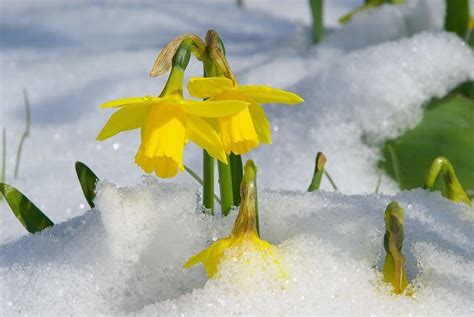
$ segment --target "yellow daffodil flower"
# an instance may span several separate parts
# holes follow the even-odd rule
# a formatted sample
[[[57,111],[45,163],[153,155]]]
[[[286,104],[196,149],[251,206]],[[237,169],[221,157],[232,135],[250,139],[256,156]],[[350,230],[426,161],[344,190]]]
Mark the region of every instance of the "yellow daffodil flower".
[[[184,171],[183,160],[183,152],[185,143],[189,139],[208,152],[211,156],[222,161],[227,162],[226,156],[217,133],[203,118],[218,118],[232,115],[247,108],[247,103],[242,101],[194,101],[182,99],[182,89],[165,89],[160,97],[147,96],[143,97],[132,97],[114,100],[102,104],[101,108],[120,108],[110,118],[98,135],[97,140],[104,140],[120,132],[140,128],[141,132],[141,144],[135,158],[135,162],[147,173],[155,172],[158,177],[169,178],[176,176],[178,169]],[[177,68],[172,71],[169,81],[178,83],[169,87],[180,87],[182,78],[182,70]]]
[[[271,131],[269,122],[260,103],[280,103],[293,105],[304,101],[301,97],[293,93],[277,89],[267,86],[241,86],[236,84],[230,79],[223,77],[209,77],[207,78],[191,78],[187,87],[190,94],[195,97],[216,101],[233,100],[239,100],[249,102],[249,105],[237,113],[229,116],[221,117],[217,120],[219,132],[226,153],[244,154],[256,147],[261,143],[271,144]]]
[[[187,269],[193,266],[199,262],[202,262],[207,273],[210,278],[215,277],[218,272],[220,263],[227,258],[228,251],[232,250],[232,256],[238,259],[247,251],[256,251],[261,252],[262,257],[271,257],[271,260],[278,266],[280,266],[280,260],[277,249],[272,245],[266,241],[259,238],[256,227],[257,220],[256,207],[256,168],[253,162],[249,159],[244,168],[245,173],[241,186],[242,199],[238,215],[235,222],[231,235],[225,238],[220,239],[213,243],[206,249],[193,256],[185,263],[184,268]],[[281,276],[285,275],[280,268]]]

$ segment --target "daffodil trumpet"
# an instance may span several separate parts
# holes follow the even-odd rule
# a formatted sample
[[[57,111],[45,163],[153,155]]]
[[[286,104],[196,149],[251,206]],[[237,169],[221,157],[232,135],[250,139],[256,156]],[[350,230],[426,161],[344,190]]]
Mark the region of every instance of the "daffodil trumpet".
[[[384,282],[391,284],[393,288],[393,292],[396,294],[400,294],[404,292],[408,284],[404,265],[405,259],[401,252],[404,238],[404,231],[403,227],[404,219],[404,212],[403,210],[396,201],[390,202],[385,211],[384,218],[386,231],[384,237],[384,247],[386,254],[382,271],[383,273]]]
[[[230,249],[237,250],[237,254],[241,256],[250,248],[262,253],[262,257],[271,257],[275,264],[280,266],[280,260],[276,248],[266,241],[259,238],[258,229],[257,202],[257,196],[256,177],[257,169],[253,161],[249,160],[245,165],[244,170],[244,175],[241,187],[241,201],[239,213],[236,219],[231,233],[228,237],[220,239],[213,243],[206,249],[189,258],[183,268],[188,269],[198,263],[201,262],[210,278],[214,278],[218,274],[221,262],[225,260]]]
[[[124,98],[103,103],[102,108],[118,108],[105,125],[97,137],[98,140],[104,140],[121,132],[139,128],[141,132],[141,143],[134,161],[147,173],[153,172],[158,176],[164,178],[174,177],[179,170],[184,171],[183,158],[184,147],[189,139],[205,150],[213,157],[227,164],[227,157],[216,131],[206,120],[234,114],[245,108],[248,104],[239,100],[224,102],[187,100],[183,98],[182,85],[184,70],[189,62],[191,45],[189,40],[184,40],[177,49],[172,61],[172,68],[167,82],[159,97],[149,96]]]
[[[424,187],[425,189],[434,190],[435,188],[437,178],[441,174],[443,178],[445,185],[445,193],[443,193],[447,198],[455,202],[462,202],[470,206],[471,206],[471,201],[469,196],[464,189],[460,183],[457,177],[453,166],[447,158],[443,157],[436,157],[433,161],[427,175]]]

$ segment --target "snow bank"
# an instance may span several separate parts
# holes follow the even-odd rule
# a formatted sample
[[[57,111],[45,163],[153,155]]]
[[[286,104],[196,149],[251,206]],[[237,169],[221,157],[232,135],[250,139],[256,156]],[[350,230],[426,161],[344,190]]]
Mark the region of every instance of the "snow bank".
[[[274,187],[295,188],[304,189],[310,182],[316,151],[323,151],[328,158],[327,167],[339,188],[345,193],[374,192],[377,180],[377,163],[380,159],[380,144],[387,139],[399,136],[406,130],[415,126],[422,118],[423,106],[434,97],[442,97],[459,84],[474,78],[474,54],[464,43],[454,35],[443,32],[433,33],[419,33],[413,37],[385,43],[352,52],[344,56],[326,68],[301,81],[295,88],[306,101],[298,108],[268,107],[274,128],[272,148],[262,147],[254,157],[257,163],[264,162],[261,184]],[[398,186],[386,176],[381,184],[383,192],[396,192]],[[330,188],[327,182],[323,179],[323,188]],[[267,159],[270,152],[273,159]]]
[[[474,236],[472,210],[461,204],[453,204],[438,194],[417,190],[390,196],[375,195],[351,196],[321,191],[310,193],[283,191],[262,191],[259,197],[263,238],[278,246],[283,256],[282,266],[287,274],[284,281],[278,280],[268,269],[252,279],[241,278],[239,262],[231,261],[223,263],[221,278],[209,281],[201,265],[183,272],[182,266],[188,257],[204,248],[212,241],[229,233],[236,213],[228,219],[214,219],[201,213],[197,198],[199,192],[195,186],[164,184],[147,177],[143,183],[133,187],[119,188],[107,182],[101,182],[95,210],[37,234],[0,246],[0,307],[4,314],[51,314],[55,315],[111,313],[118,314],[132,313],[146,315],[218,315],[257,313],[286,315],[291,314],[435,314],[470,314],[474,303],[471,291],[474,281],[470,273],[474,267]],[[405,208],[405,252],[409,277],[415,286],[414,297],[393,296],[381,281],[380,268],[383,255],[383,212],[387,203],[394,198]],[[260,257],[249,251],[244,256],[256,266],[262,265]]]

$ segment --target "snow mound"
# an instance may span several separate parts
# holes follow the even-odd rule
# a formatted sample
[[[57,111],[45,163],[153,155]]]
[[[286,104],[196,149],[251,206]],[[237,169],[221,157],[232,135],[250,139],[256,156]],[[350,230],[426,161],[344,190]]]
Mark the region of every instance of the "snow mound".
[[[367,46],[411,36],[422,31],[438,31],[442,30],[444,25],[445,5],[445,1],[441,0],[411,0],[402,5],[394,5],[386,4],[379,7],[355,14],[351,20],[340,30],[329,35],[324,42],[324,46],[332,46],[349,50],[359,49]]]
[[[436,193],[416,190],[391,196],[375,195],[351,196],[321,191],[310,193],[286,191],[263,191],[259,194],[262,238],[276,245],[282,256],[282,268],[286,272],[283,281],[274,269],[262,270],[260,274],[242,279],[242,262],[232,259],[222,264],[220,277],[208,281],[202,265],[183,271],[182,266],[189,257],[230,232],[236,212],[226,219],[213,218],[200,212],[199,191],[196,186],[159,183],[152,178],[146,178],[137,186],[120,188],[105,181],[100,183],[95,210],[36,234],[0,246],[0,307],[4,315],[46,314],[54,315],[113,314],[173,315],[292,314],[437,314],[469,314],[474,304],[472,293],[474,281],[470,273],[474,267],[474,236],[472,210],[462,204],[453,204]],[[380,269],[383,257],[383,212],[387,203],[395,198],[405,209],[405,242],[403,251],[406,257],[408,275],[416,290],[413,297],[390,295],[389,287],[381,283]],[[254,250],[244,253],[244,259],[255,267],[269,267]]]
[[[347,193],[374,192],[377,180],[377,163],[380,159],[380,146],[385,140],[399,136],[408,129],[415,127],[422,117],[424,105],[433,98],[444,96],[459,84],[474,79],[474,54],[457,36],[444,32],[433,33],[423,32],[412,37],[384,43],[349,53],[330,65],[297,84],[294,90],[303,96],[305,103],[298,108],[268,107],[274,130],[272,149],[264,147],[254,155],[256,162],[265,162],[265,168],[262,172],[262,184],[273,187],[296,188],[302,189],[309,184],[314,163],[314,156],[317,151],[323,151],[328,158],[327,167],[339,188]],[[395,192],[398,186],[386,176],[382,183],[382,192]],[[330,188],[328,184],[323,177],[323,188]],[[268,159],[268,151],[274,159]]]

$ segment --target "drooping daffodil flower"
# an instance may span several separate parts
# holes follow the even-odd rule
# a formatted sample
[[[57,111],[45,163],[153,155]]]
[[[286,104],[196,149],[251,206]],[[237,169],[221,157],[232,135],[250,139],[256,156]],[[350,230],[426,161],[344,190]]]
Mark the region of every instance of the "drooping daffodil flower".
[[[264,240],[260,239],[257,229],[256,192],[256,167],[250,159],[245,165],[244,170],[244,176],[241,185],[241,193],[242,199],[238,215],[235,221],[231,235],[225,238],[220,239],[211,244],[208,248],[200,252],[188,259],[184,266],[185,270],[200,262],[202,262],[207,273],[210,278],[214,278],[218,272],[221,263],[230,256],[238,259],[242,257],[246,251],[255,251],[260,253],[263,258],[278,267],[280,277],[287,277],[280,264],[281,260],[277,248]]]
[[[231,79],[224,77],[209,77],[205,78],[191,78],[187,87],[190,94],[195,97],[214,101],[235,100],[245,101],[249,103],[246,108],[232,115],[219,118],[217,124],[219,134],[226,153],[243,154],[248,152],[259,145],[260,143],[271,144],[271,133],[270,124],[260,103],[279,103],[293,105],[303,102],[302,98],[296,94],[267,86],[257,85],[238,85]]]
[[[177,82],[173,85],[167,85],[159,97],[148,96],[142,97],[132,97],[114,100],[102,104],[101,108],[120,108],[110,118],[98,135],[97,140],[104,140],[120,132],[140,128],[141,132],[141,144],[135,158],[135,162],[147,173],[155,172],[157,176],[164,178],[170,178],[175,176],[179,170],[183,171],[183,152],[185,144],[189,139],[205,150],[213,157],[223,162],[228,162],[221,142],[215,129],[202,118],[217,118],[230,116],[247,108],[247,102],[237,100],[215,101],[195,101],[183,99],[181,87],[183,70],[179,68],[174,68],[167,83]]]

